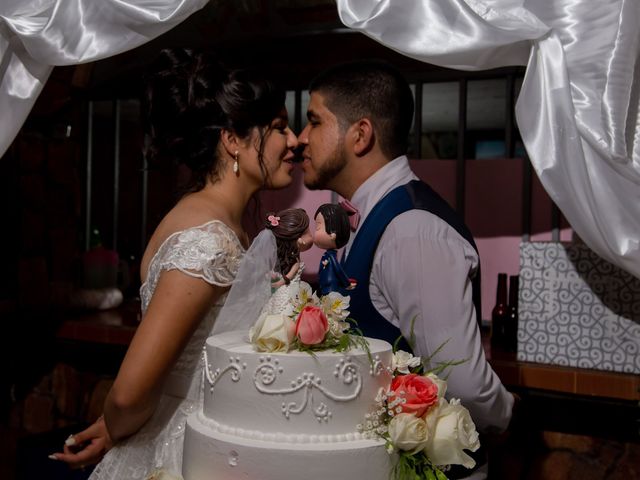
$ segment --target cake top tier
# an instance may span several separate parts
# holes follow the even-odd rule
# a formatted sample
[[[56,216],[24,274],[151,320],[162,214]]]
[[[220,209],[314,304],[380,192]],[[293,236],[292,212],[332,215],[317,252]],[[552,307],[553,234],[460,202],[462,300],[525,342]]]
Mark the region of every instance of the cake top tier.
[[[310,353],[293,350],[286,352],[256,352],[243,330],[212,336],[207,340],[205,352],[205,395],[203,409],[203,416],[243,436],[255,436],[280,433],[306,436],[327,435],[331,437],[356,434],[360,423],[371,408],[379,391],[388,387],[391,379],[392,347],[387,342],[368,338],[370,352],[355,347],[340,353],[327,350]]]

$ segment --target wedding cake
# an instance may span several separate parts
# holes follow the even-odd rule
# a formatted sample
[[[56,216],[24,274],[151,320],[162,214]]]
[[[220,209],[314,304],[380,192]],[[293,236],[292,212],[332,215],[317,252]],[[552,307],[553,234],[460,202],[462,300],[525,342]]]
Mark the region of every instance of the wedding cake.
[[[204,396],[202,408],[188,418],[185,432],[182,469],[184,480],[280,480],[292,478],[346,480],[361,478],[376,480],[415,478],[447,478],[443,471],[453,464],[473,468],[476,462],[465,451],[476,451],[480,446],[476,429],[468,411],[457,398],[445,399],[446,381],[438,377],[439,373],[455,362],[444,362],[427,371],[422,359],[407,352],[394,351],[388,342],[360,336],[349,318],[349,298],[334,292],[319,298],[304,281],[279,288],[274,296],[283,295],[282,301],[268,302],[250,331],[232,331],[207,338],[204,353]]]
[[[374,401],[381,388],[386,389],[391,381],[389,370],[392,360],[392,349],[388,342],[368,338],[369,352],[357,347],[343,352],[325,351],[309,352],[292,350],[284,352],[257,352],[246,331],[237,331],[210,337],[206,342],[205,393],[203,409],[189,418],[186,427],[183,460],[183,475],[185,480],[280,480],[290,478],[352,480],[356,478],[388,480],[392,458],[386,451],[384,441],[367,438],[360,433],[365,416],[374,406]]]

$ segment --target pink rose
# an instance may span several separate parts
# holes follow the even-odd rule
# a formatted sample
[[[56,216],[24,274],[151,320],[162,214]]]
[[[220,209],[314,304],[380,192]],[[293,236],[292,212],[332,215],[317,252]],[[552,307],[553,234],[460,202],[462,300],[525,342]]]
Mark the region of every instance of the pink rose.
[[[308,345],[315,345],[320,343],[324,340],[325,335],[329,328],[328,320],[322,310],[315,306],[305,306],[297,318],[295,333],[301,343]]]
[[[408,374],[394,377],[391,384],[391,390],[393,395],[390,399],[391,402],[396,398],[403,398],[407,401],[398,404],[403,413],[413,413],[418,417],[422,417],[432,405],[438,404],[438,387],[436,383],[427,377],[415,374]]]

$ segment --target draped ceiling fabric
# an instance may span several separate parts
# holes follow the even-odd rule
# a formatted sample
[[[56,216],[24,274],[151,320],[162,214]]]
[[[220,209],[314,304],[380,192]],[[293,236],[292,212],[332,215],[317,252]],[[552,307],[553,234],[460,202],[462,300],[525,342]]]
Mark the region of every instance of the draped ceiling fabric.
[[[27,117],[54,66],[84,63],[115,55],[143,44],[169,30],[206,5],[209,0],[0,0],[0,157],[4,154]]]
[[[516,106],[517,122],[532,164],[546,190],[578,234],[597,254],[640,278],[640,27],[640,0],[337,0],[339,15],[344,24],[407,56],[436,65],[463,70],[476,70],[512,65],[527,65],[525,78]]]

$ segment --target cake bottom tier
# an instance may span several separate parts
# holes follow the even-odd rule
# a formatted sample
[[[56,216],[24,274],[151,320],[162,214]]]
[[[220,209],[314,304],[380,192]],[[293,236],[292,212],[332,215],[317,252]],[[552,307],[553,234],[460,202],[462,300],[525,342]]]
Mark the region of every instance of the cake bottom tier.
[[[204,424],[197,416],[193,415],[188,418],[185,434],[183,461],[183,476],[185,480],[278,480],[300,478],[311,480],[353,480],[359,478],[365,478],[369,480],[389,480],[393,457],[386,452],[383,442],[378,440],[363,440],[317,443],[272,442],[240,437],[221,432]]]

